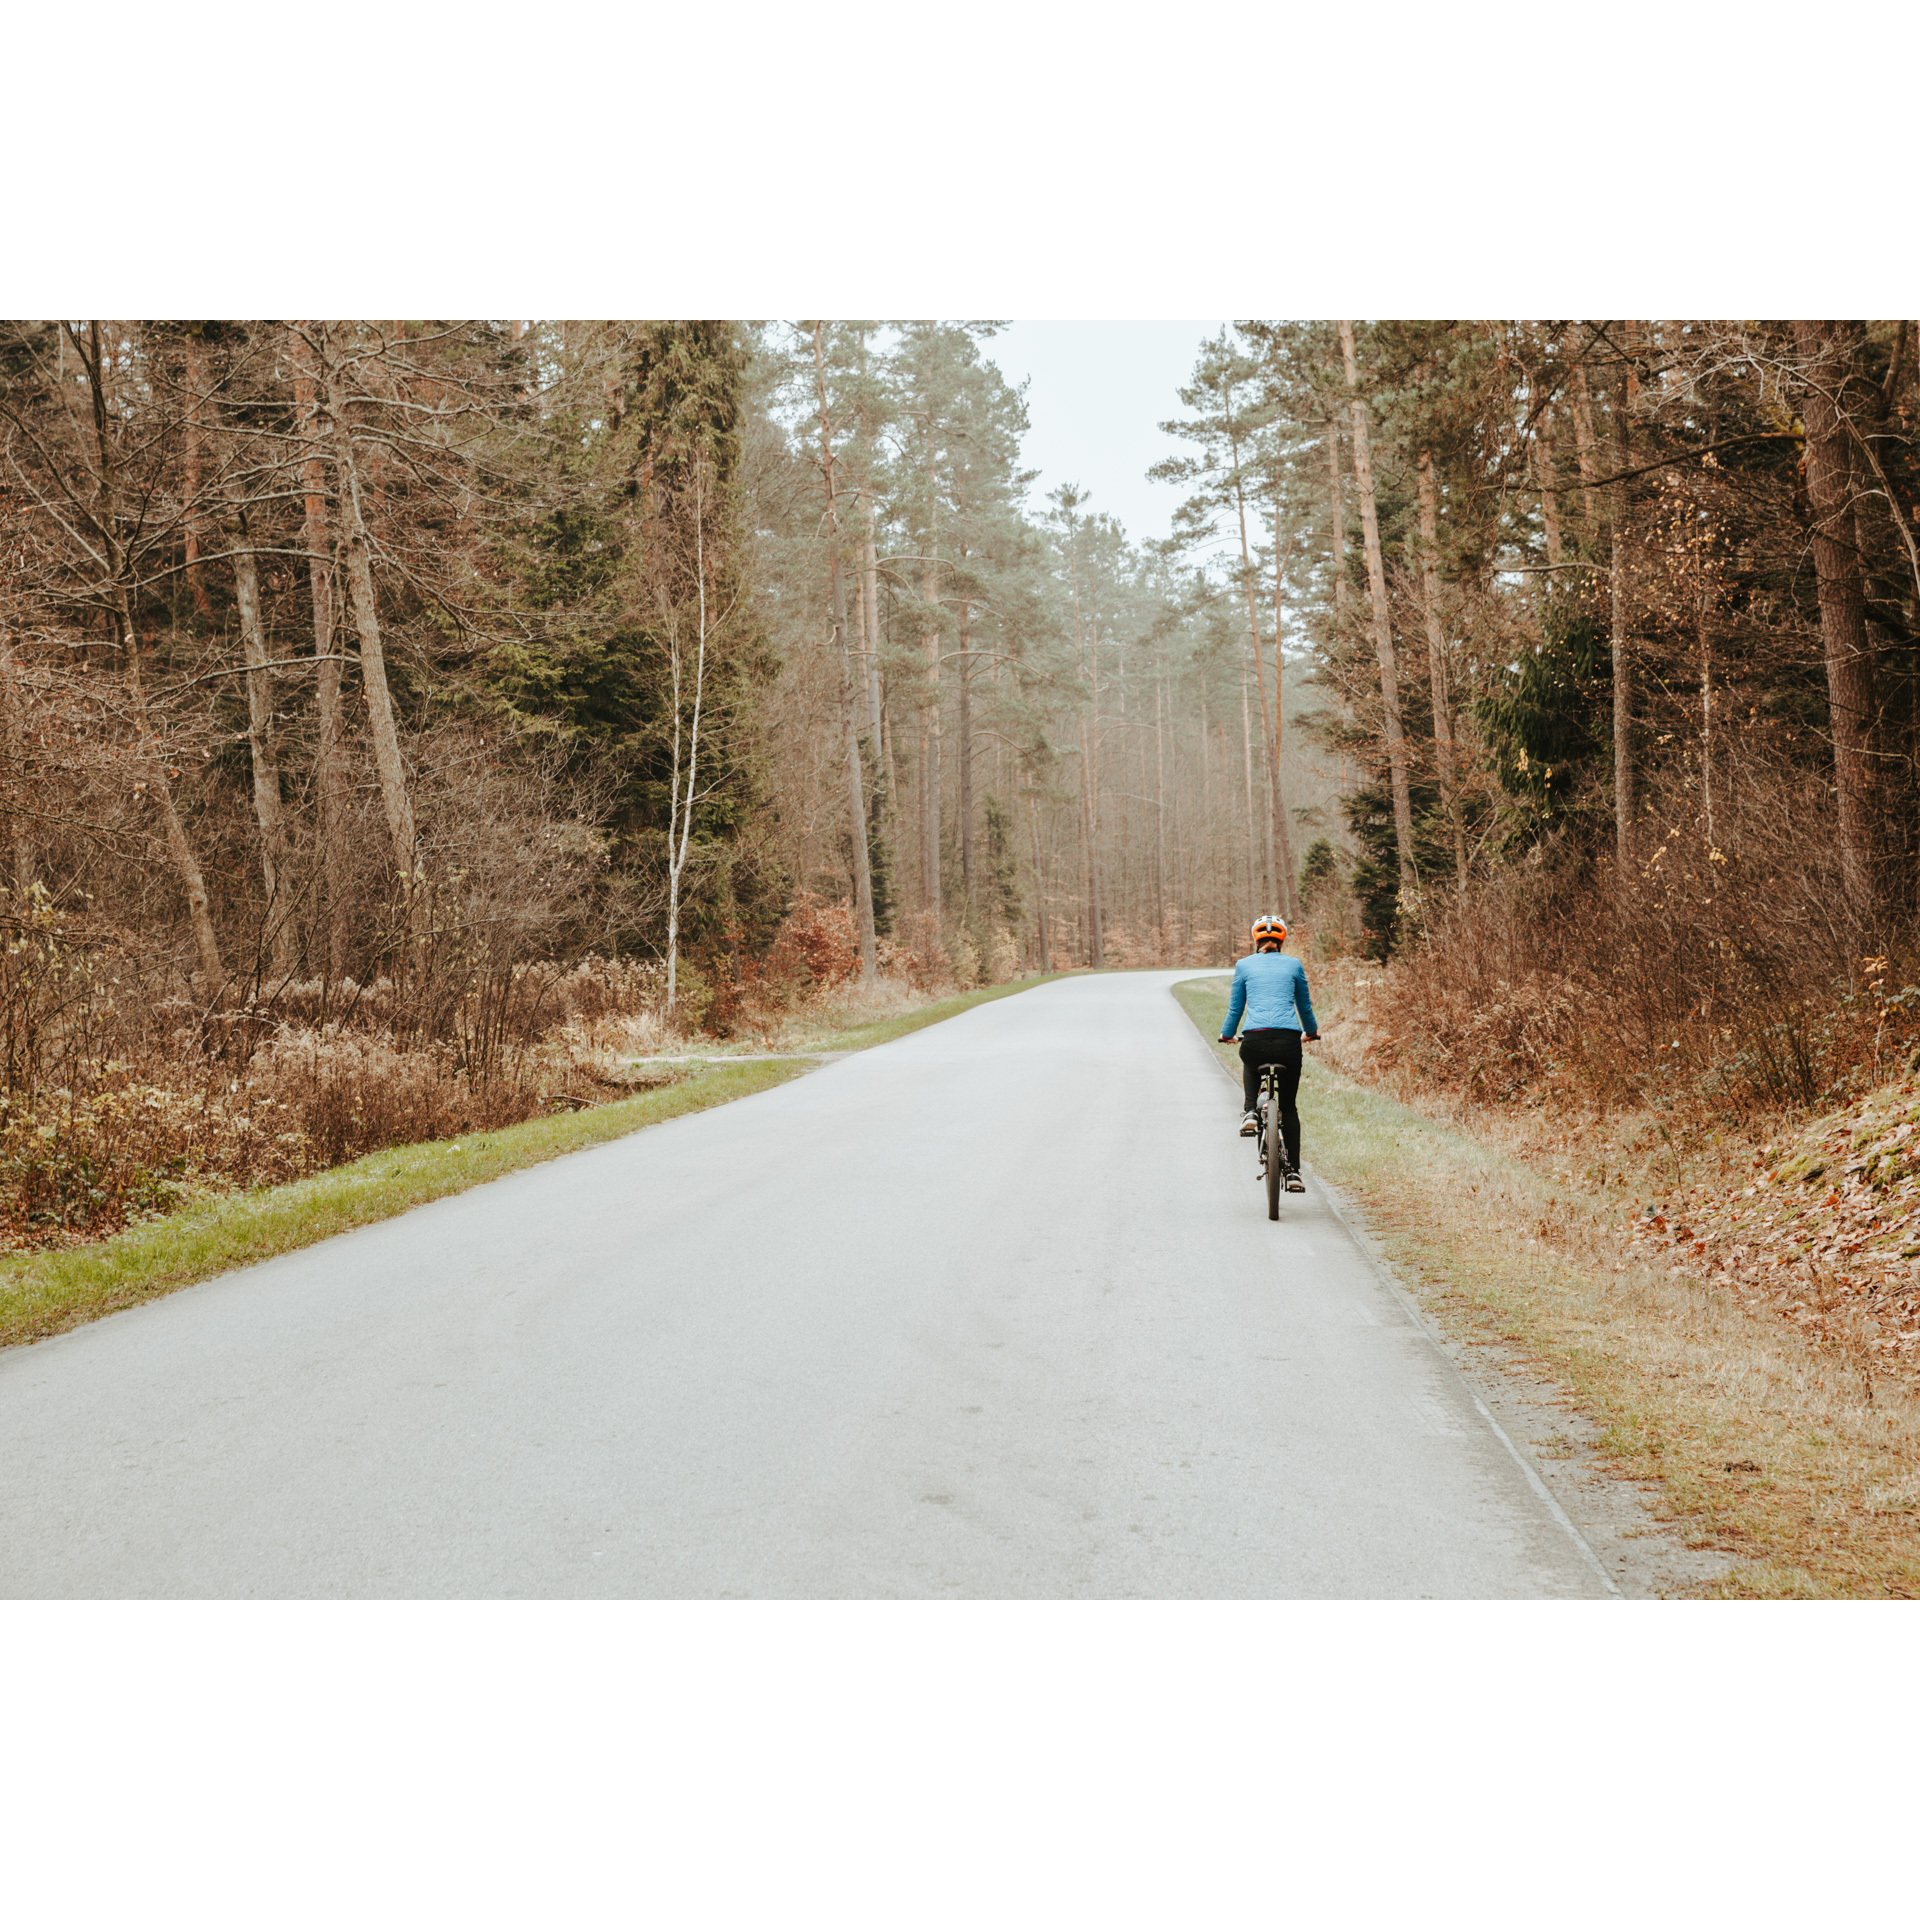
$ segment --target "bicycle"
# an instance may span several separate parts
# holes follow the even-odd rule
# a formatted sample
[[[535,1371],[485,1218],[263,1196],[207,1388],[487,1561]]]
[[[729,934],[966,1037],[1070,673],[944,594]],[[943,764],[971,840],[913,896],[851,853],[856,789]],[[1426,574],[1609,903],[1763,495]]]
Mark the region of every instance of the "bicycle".
[[[1266,1179],[1268,1187],[1269,1219],[1278,1221],[1279,1217],[1279,1194],[1290,1178],[1295,1182],[1293,1190],[1304,1192],[1304,1186],[1299,1183],[1297,1169],[1290,1166],[1287,1159],[1281,1122],[1277,1063],[1269,1061],[1261,1064],[1257,1085],[1255,1138],[1257,1142],[1259,1163],[1256,1179]],[[1303,1044],[1318,1042],[1318,1032],[1302,1035]],[[1220,1045],[1233,1045],[1232,1036],[1221,1034]]]
[[[1256,1178],[1265,1178],[1267,1189],[1269,1220],[1280,1218],[1279,1199],[1285,1183],[1288,1165],[1282,1131],[1276,1065],[1270,1062],[1261,1067],[1256,1110],[1259,1122],[1256,1132],[1259,1166]]]

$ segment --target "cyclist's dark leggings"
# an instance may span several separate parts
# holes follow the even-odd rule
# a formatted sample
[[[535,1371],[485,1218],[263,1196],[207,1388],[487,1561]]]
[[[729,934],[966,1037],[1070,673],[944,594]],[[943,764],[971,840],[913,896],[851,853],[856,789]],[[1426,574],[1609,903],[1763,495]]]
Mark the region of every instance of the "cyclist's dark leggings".
[[[1246,1111],[1256,1107],[1261,1068],[1269,1062],[1276,1064],[1283,1140],[1290,1165],[1300,1165],[1300,1123],[1295,1100],[1302,1072],[1302,1034],[1293,1029],[1263,1029],[1242,1032],[1239,1048],[1242,1063]]]

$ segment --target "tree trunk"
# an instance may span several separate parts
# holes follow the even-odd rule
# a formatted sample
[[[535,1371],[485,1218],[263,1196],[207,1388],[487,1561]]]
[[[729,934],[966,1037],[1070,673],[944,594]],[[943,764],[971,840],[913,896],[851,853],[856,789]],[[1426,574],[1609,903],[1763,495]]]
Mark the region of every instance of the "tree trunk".
[[[1038,825],[1036,796],[1030,791],[1027,796],[1027,808],[1029,817],[1039,953],[1039,970],[1043,973],[1052,971],[1051,964],[1046,889],[1042,864],[1041,845]]]
[[[1336,625],[1343,620],[1347,610],[1348,594],[1344,537],[1344,512],[1339,454],[1339,426],[1337,409],[1330,405],[1327,420],[1327,444],[1330,497],[1330,542],[1333,573],[1333,605]]]
[[[1104,967],[1104,933],[1099,855],[1098,751],[1099,688],[1096,634],[1089,634],[1084,627],[1077,574],[1077,556],[1070,556],[1070,578],[1076,639],[1082,651],[1088,673],[1089,703],[1082,717],[1083,819],[1086,851],[1089,966],[1096,970]]]
[[[890,772],[891,758],[885,721],[885,704],[879,664],[879,626],[871,493],[864,493],[867,517],[861,576],[855,582],[854,603],[858,618],[861,666],[855,672],[856,685],[864,687],[867,734],[862,748],[863,771],[872,783],[867,799],[871,846],[886,854],[891,848],[892,830],[891,819],[893,787]],[[876,900],[875,930],[877,939],[879,906]],[[869,848],[870,890],[873,853]]]
[[[854,915],[860,955],[862,984],[872,988],[876,978],[876,941],[867,819],[857,717],[859,705],[853,662],[847,648],[845,586],[838,551],[837,520],[830,512],[829,538],[833,543],[831,586],[835,639],[841,667],[841,688],[847,770],[847,796],[854,876]]]
[[[1536,474],[1540,490],[1548,566],[1557,568],[1563,563],[1564,549],[1557,495],[1557,475],[1555,466],[1554,411],[1552,403],[1548,401],[1539,415],[1537,437],[1534,448]]]
[[[975,908],[974,850],[972,832],[973,808],[973,740],[971,695],[972,661],[970,646],[970,603],[963,600],[959,607],[958,754],[958,831],[964,912],[970,919]]]
[[[1268,815],[1264,871],[1266,899],[1278,906],[1284,871],[1280,849],[1284,826],[1281,807],[1274,712],[1268,701],[1262,644],[1258,630],[1254,576],[1247,529],[1245,501],[1235,444],[1232,448],[1235,495],[1243,563],[1243,581],[1250,647],[1253,655],[1262,725],[1263,751],[1267,777]],[[1281,565],[1276,532],[1276,570]],[[1276,633],[1276,660],[1280,652]]]
[[[875,503],[871,489],[864,491],[865,518],[862,595],[867,654],[869,714],[872,736],[876,750],[880,747],[883,725],[883,694],[879,658],[880,637]]]
[[[1622,486],[1610,491],[1608,507],[1610,554],[1611,633],[1617,884],[1624,894],[1630,885],[1637,800],[1637,772],[1632,734],[1633,670],[1629,600],[1631,586],[1627,546],[1627,503]],[[1623,375],[1613,410],[1615,473],[1629,471],[1632,461],[1627,382]]]
[[[1289,536],[1282,547],[1280,503],[1275,499],[1275,571],[1274,594],[1275,641],[1275,688],[1271,757],[1278,852],[1281,868],[1283,911],[1290,923],[1298,917],[1297,874],[1285,801],[1283,749],[1284,745],[1284,571],[1292,550],[1293,536]]]
[[[186,577],[198,614],[211,626],[215,614],[204,584],[200,562],[204,540],[205,518],[202,500],[202,467],[204,443],[204,424],[200,413],[209,404],[203,386],[200,356],[197,343],[190,338],[184,352],[191,407],[184,437],[184,556]]]
[[[1082,771],[1082,821],[1084,852],[1086,938],[1089,967],[1098,970],[1103,964],[1103,936],[1099,900],[1099,880],[1096,841],[1096,819],[1093,780],[1092,729],[1084,712],[1080,722]]]
[[[1200,690],[1200,738],[1201,760],[1200,815],[1198,831],[1202,860],[1205,866],[1210,898],[1217,898],[1215,879],[1218,872],[1219,850],[1227,837],[1218,830],[1213,804],[1214,795],[1211,777],[1211,719],[1204,682]]]
[[[1418,461],[1422,599],[1428,644],[1437,777],[1454,844],[1458,884],[1463,892],[1467,884],[1468,858],[1462,813],[1454,776],[1453,749],[1443,634],[1438,605],[1438,523],[1437,488],[1430,449],[1422,449]]]
[[[234,571],[248,705],[252,785],[265,897],[268,940],[275,974],[284,980],[294,972],[296,952],[291,915],[289,860],[273,735],[274,693],[271,666],[261,620],[256,562],[244,517],[240,521],[239,540],[229,553]]]
[[[1857,321],[1795,321],[1794,330],[1805,394],[1802,411],[1806,429],[1805,471],[1829,698],[1841,861],[1849,899],[1862,919],[1876,917],[1880,906],[1879,854],[1882,836],[1871,737],[1875,698],[1873,663],[1867,640],[1860,556],[1852,534],[1853,479],[1844,390],[1855,371],[1854,358],[1860,331]]]
[[[703,705],[706,652],[710,631],[704,548],[705,497],[700,469],[696,469],[693,517],[697,592],[697,647],[694,672],[695,682],[684,784],[681,778],[681,717],[684,705],[684,674],[679,611],[663,578],[656,576],[656,587],[668,641],[673,721],[668,846],[669,881],[665,1012],[670,1021],[676,1005],[679,918],[683,874],[689,858],[691,823],[697,796],[699,739]]]
[[[11,882],[16,913],[25,913],[33,884],[32,851],[23,812],[27,789],[24,742],[17,662],[11,631],[0,621],[0,728],[3,732],[7,767],[7,810]]]
[[[1406,905],[1410,906],[1417,892],[1407,759],[1368,436],[1366,408],[1358,392],[1359,383],[1353,324],[1349,319],[1339,323],[1347,381],[1350,390],[1356,483],[1360,497],[1394,812],[1400,890]]]
[[[831,607],[835,646],[839,657],[844,738],[847,762],[847,795],[854,880],[854,911],[863,985],[872,988],[876,978],[876,944],[866,810],[857,715],[858,706],[853,663],[848,643],[845,583],[841,557],[834,458],[824,370],[824,322],[814,322],[815,367],[829,551]]]
[[[116,591],[116,613],[123,622],[123,643],[136,726],[145,746],[169,855],[184,890],[200,963],[203,989],[211,1006],[224,994],[227,980],[211,919],[209,897],[199,863],[192,850],[171,791],[170,774],[154,730],[143,683],[137,640],[122,584]]]
[[[150,710],[127,587],[126,559],[118,528],[116,474],[106,390],[106,351],[98,321],[88,322],[88,346],[79,350],[89,383],[98,468],[95,518],[104,544],[104,582],[112,607],[126,670],[131,716],[148,769],[150,789],[161,812],[164,843],[185,896],[199,961],[203,991],[211,1007],[224,994],[227,980],[211,918],[209,898],[204,878],[173,799],[170,770]]]
[[[1710,853],[1717,847],[1713,785],[1714,741],[1713,716],[1713,680],[1710,625],[1708,615],[1709,598],[1704,592],[1697,600],[1697,616],[1701,661],[1700,675],[1702,711],[1702,799],[1707,841]]]
[[[880,745],[883,792],[883,805],[890,819],[897,823],[899,788],[891,702],[883,686],[881,705],[881,722]]]
[[[358,640],[361,676],[379,786],[388,827],[392,862],[411,910],[419,877],[416,826],[405,774],[386,669],[371,566],[371,547],[362,512],[359,464],[339,370],[326,346],[326,328],[322,328],[322,367],[332,428],[332,450],[342,484],[338,489],[349,600]]]
[[[1584,364],[1576,360],[1569,377],[1578,466],[1582,483],[1581,502],[1583,524],[1589,539],[1596,530],[1598,462],[1590,392]],[[1563,352],[1571,358],[1581,351],[1578,329],[1570,324],[1563,335]]]
[[[1243,719],[1243,749],[1247,843],[1248,898],[1251,904],[1248,919],[1268,910],[1262,896],[1259,845],[1261,836],[1257,833],[1254,791],[1249,675],[1243,656],[1241,680]]]
[[[924,678],[920,725],[922,867],[926,908],[933,918],[936,935],[942,931],[943,907],[940,850],[940,641],[937,580],[937,544],[931,509],[929,515],[929,550],[922,586],[925,626],[923,638]]]
[[[323,430],[332,424],[319,405],[310,344],[300,330],[289,328],[299,435],[303,446],[303,526],[312,601],[318,731],[316,752],[323,876],[327,906],[326,982],[330,986],[345,976],[349,958],[351,868],[348,853],[349,812],[342,705],[342,663],[335,642],[331,544],[326,497]]]
[[[1166,964],[1165,837],[1166,790],[1164,756],[1164,676],[1155,675],[1155,813],[1156,829],[1154,879],[1156,932],[1156,956],[1160,964]]]

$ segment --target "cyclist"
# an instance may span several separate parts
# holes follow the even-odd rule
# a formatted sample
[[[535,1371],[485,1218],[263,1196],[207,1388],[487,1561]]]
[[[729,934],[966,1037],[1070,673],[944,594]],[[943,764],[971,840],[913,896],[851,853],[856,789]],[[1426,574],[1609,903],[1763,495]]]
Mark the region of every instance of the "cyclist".
[[[1305,1191],[1300,1175],[1300,1124],[1295,1100],[1302,1070],[1302,1043],[1319,1039],[1305,971],[1299,961],[1281,952],[1289,929],[1278,915],[1263,915],[1252,924],[1255,951],[1236,964],[1221,1044],[1230,1044],[1244,1014],[1247,1023],[1239,1038],[1245,1106],[1239,1131],[1245,1137],[1258,1134],[1257,1096],[1262,1066],[1275,1064],[1286,1160],[1286,1190],[1295,1193]]]

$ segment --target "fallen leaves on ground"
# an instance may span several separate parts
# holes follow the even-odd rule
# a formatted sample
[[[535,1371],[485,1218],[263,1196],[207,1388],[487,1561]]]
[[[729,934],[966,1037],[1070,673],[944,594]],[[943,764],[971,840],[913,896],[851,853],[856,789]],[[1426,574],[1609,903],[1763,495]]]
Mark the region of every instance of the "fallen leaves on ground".
[[[1843,1348],[1875,1370],[1920,1374],[1920,1087],[1905,1083],[1855,1100],[1755,1154],[1744,1186],[1691,1186],[1645,1212],[1627,1233],[1636,1252],[1668,1257],[1674,1269],[1765,1304],[1817,1345]]]

